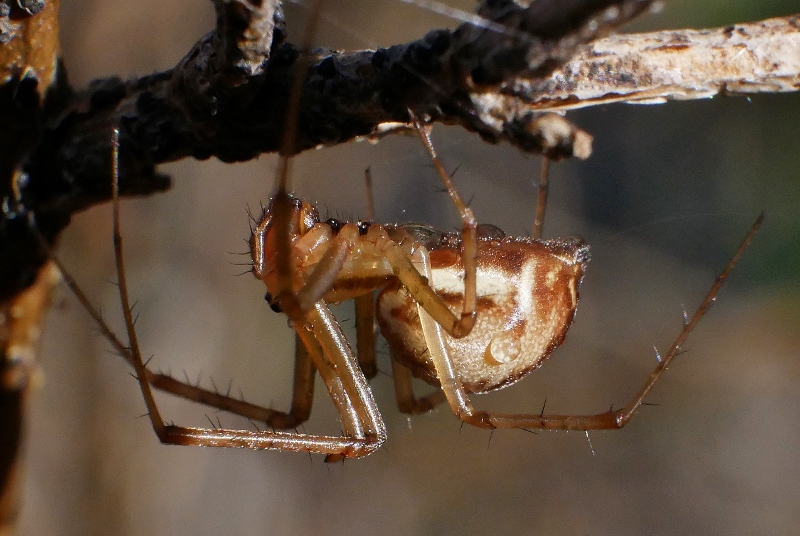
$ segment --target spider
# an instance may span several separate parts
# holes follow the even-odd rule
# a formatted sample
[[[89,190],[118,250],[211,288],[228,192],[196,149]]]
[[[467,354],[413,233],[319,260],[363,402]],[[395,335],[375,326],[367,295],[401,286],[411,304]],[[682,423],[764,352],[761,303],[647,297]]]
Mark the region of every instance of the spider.
[[[386,429],[367,380],[375,375],[375,318],[389,345],[398,407],[405,413],[422,413],[445,401],[462,421],[485,429],[506,428],[581,430],[620,428],[630,420],[707,309],[760,224],[759,217],[692,317],[685,319],[683,329],[634,398],[623,408],[592,415],[506,414],[475,410],[468,396],[509,386],[539,366],[562,342],[576,312],[580,285],[589,257],[589,247],[580,239],[541,240],[527,237],[507,237],[498,227],[478,224],[441,163],[421,121],[409,109],[409,119],[426,148],[461,219],[461,233],[445,233],[420,224],[378,224],[374,220],[357,222],[321,221],[315,207],[288,194],[288,168],[294,129],[288,124],[283,142],[278,190],[256,224],[251,237],[252,273],[266,285],[268,302],[274,310],[286,314],[296,333],[295,374],[292,404],[287,412],[264,408],[149,371],[142,359],[131,312],[124,266],[120,225],[118,179],[119,132],[114,135],[113,230],[120,299],[129,341],[127,346],[112,333],[56,258],[68,284],[120,354],[134,367],[153,428],[160,441],[168,444],[284,450],[324,454],[327,462],[368,455],[378,449],[386,439]],[[184,427],[165,423],[152,395],[152,387],[268,424],[272,430],[260,431]],[[341,436],[312,435],[290,431],[310,417],[315,374],[319,372],[343,424]],[[357,352],[353,351],[327,304],[354,299],[357,319]],[[412,388],[412,376],[440,388],[432,394],[417,399]],[[542,180],[533,235],[541,234],[546,187]],[[286,115],[296,118],[300,94],[297,76]],[[547,159],[541,176],[546,179]]]
[[[589,247],[578,238],[546,240],[507,236],[494,225],[479,225],[453,185],[431,143],[428,131],[412,113],[412,121],[461,217],[461,233],[443,233],[425,225],[321,220],[315,207],[288,194],[283,183],[260,218],[251,235],[252,273],[265,284],[271,309],[287,314],[296,333],[295,375],[292,405],[288,412],[264,408],[149,371],[142,359],[131,312],[123,260],[117,177],[118,131],[114,140],[113,228],[120,297],[130,345],[124,345],[108,328],[61,265],[65,279],[119,353],[134,367],[155,434],[165,444],[284,450],[324,454],[327,462],[368,455],[380,447],[386,439],[386,429],[367,380],[375,375],[375,318],[389,345],[397,403],[402,413],[423,413],[446,401],[461,421],[486,429],[503,428],[582,430],[621,428],[628,422],[714,300],[719,289],[763,220],[759,217],[692,317],[685,317],[683,329],[634,398],[623,408],[589,415],[508,414],[475,410],[468,396],[507,387],[541,365],[564,338],[577,308],[579,289],[589,255]],[[151,387],[269,424],[272,430],[262,431],[183,427],[165,423],[160,415]],[[313,435],[290,431],[310,417],[316,371],[321,375],[341,419],[342,436]],[[328,304],[353,299],[356,305],[357,356],[352,350]],[[440,388],[432,394],[417,399],[412,388],[412,376]]]

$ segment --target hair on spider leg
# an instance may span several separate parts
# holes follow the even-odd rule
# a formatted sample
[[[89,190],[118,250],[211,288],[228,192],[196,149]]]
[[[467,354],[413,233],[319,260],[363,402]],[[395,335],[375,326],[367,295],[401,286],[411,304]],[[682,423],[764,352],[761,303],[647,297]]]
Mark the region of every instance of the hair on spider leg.
[[[432,189],[435,193],[440,194],[447,194],[448,192],[449,191],[445,188],[439,187],[433,187]]]
[[[205,414],[205,416],[209,423],[212,428],[212,429],[216,430],[218,429],[216,425],[213,421],[208,415],[209,414]],[[221,429],[221,426],[220,427]]]
[[[689,352],[689,350],[685,350],[679,347],[677,351],[675,353],[674,357],[676,357],[676,358]]]
[[[253,226],[258,224],[263,214],[266,209],[263,202],[259,201],[260,209],[260,214],[258,219],[253,214],[252,210],[248,202],[246,205],[246,210],[252,233]]]
[[[220,392],[218,387],[216,384],[214,378],[213,380],[213,376],[209,376],[209,381],[211,382],[212,388],[214,393],[219,394],[220,394]]]
[[[225,393],[223,396],[228,397],[230,396],[230,393],[232,388],[233,378],[229,378],[229,383]]]

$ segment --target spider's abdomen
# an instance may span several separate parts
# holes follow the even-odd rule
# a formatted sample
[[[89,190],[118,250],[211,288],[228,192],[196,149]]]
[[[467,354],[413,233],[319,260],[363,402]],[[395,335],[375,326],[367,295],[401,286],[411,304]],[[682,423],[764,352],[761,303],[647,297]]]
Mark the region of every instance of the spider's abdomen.
[[[579,289],[588,257],[588,246],[579,239],[554,240],[541,242],[530,239],[505,237],[501,238],[483,238],[478,241],[477,293],[478,297],[477,322],[470,334],[458,340],[445,334],[445,342],[459,378],[469,392],[480,393],[510,385],[542,364],[543,360],[562,342],[575,314]],[[386,287],[378,296],[378,319],[382,333],[389,343],[393,357],[412,370],[413,374],[435,385],[438,383],[419,321],[416,303],[397,282]],[[431,286],[456,315],[461,311],[464,287],[464,274],[458,242],[445,240],[430,249],[432,275]]]

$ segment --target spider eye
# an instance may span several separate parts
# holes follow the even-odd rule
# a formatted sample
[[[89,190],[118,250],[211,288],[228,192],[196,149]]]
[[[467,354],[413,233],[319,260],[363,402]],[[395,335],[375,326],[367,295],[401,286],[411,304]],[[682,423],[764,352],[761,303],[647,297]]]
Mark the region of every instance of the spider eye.
[[[272,310],[277,313],[281,313],[282,312],[278,303],[276,299],[275,301],[271,293],[267,292],[264,297],[265,301],[267,301],[267,302]]]
[[[334,234],[334,235],[338,234],[343,224],[341,221],[334,218],[330,218],[325,221],[325,222],[332,230]]]

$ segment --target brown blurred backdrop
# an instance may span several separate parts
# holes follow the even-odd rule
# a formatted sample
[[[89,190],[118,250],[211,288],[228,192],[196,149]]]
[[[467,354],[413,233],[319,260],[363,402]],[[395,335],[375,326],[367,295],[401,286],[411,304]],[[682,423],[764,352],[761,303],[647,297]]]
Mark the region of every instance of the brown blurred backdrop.
[[[681,307],[694,308],[759,211],[767,210],[767,223],[711,311],[650,399],[652,403],[623,431],[584,434],[463,429],[447,407],[410,420],[395,410],[390,377],[384,373],[371,382],[390,431],[385,447],[367,459],[330,466],[304,455],[160,446],[151,431],[135,381],[65,289],[51,315],[42,352],[43,386],[34,398],[27,462],[28,470],[21,535],[302,534],[791,534],[800,526],[800,388],[800,158],[798,154],[800,94],[636,106],[614,105],[570,114],[570,118],[596,136],[593,158],[554,167],[547,236],[580,234],[593,245],[593,259],[584,282],[578,316],[565,344],[540,371],[510,389],[474,400],[479,406],[537,413],[544,401],[553,412],[594,412],[627,402],[654,365],[653,344],[665,350],[681,327]],[[267,201],[273,186],[274,158],[238,165],[189,161],[163,166],[174,178],[174,188],[163,196],[123,202],[123,219],[133,299],[138,300],[140,338],[155,367],[225,388],[229,382],[250,401],[286,407],[290,389],[292,336],[284,320],[266,307],[263,287],[240,267],[248,233],[246,209]],[[74,0],[63,5],[63,47],[72,82],[79,88],[95,77],[139,75],[171,67],[214,22],[210,2]],[[334,216],[364,216],[363,168],[372,166],[379,219],[421,221],[449,229],[458,221],[417,139],[397,138],[306,153],[295,160],[294,191]],[[459,130],[438,127],[433,138],[449,167],[459,166],[455,181],[479,219],[525,235],[531,226],[539,161],[506,146],[488,146]],[[76,217],[61,242],[60,255],[114,327],[122,333],[111,248],[110,208],[102,205]],[[361,48],[404,41],[453,22],[392,0],[339,2],[332,9],[360,35],[329,25],[318,43],[333,47]],[[717,26],[791,13],[796,2],[714,1],[696,2],[671,1],[661,14],[645,18],[635,29]],[[159,396],[164,417],[185,425],[206,425],[207,416],[226,425],[250,427],[230,416]],[[338,431],[334,412],[320,384],[315,411],[305,430]],[[350,308],[338,309],[343,324],[352,327]],[[380,369],[391,370],[384,351]]]

